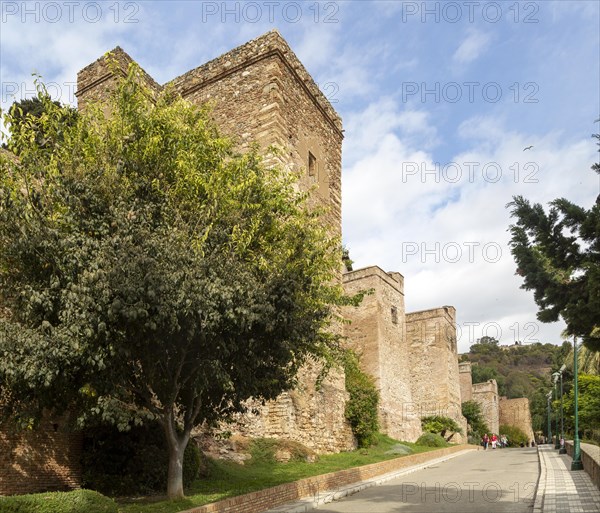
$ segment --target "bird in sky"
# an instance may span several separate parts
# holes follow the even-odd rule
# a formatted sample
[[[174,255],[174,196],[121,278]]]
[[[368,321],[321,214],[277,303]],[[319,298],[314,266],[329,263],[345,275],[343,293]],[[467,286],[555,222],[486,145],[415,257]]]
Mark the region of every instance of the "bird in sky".
[[[533,145],[531,145],[529,146],[524,148],[523,151],[529,150],[533,148]]]

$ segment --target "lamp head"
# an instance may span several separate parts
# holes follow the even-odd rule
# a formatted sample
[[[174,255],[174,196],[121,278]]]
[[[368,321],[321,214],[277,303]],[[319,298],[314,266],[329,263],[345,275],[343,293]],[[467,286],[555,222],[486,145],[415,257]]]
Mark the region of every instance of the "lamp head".
[[[562,374],[566,369],[567,368],[565,364],[563,364],[559,370],[560,373]]]

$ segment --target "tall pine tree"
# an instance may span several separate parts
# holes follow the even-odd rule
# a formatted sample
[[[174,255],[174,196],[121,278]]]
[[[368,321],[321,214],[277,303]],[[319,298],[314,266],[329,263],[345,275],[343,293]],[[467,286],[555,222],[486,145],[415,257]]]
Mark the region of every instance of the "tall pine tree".
[[[591,208],[587,209],[562,198],[550,202],[548,212],[538,203],[532,204],[523,196],[516,196],[508,206],[516,223],[510,226],[511,238],[511,251],[518,266],[517,272],[525,279],[522,288],[534,291],[534,298],[539,308],[537,316],[541,322],[555,322],[561,316],[566,323],[568,333],[582,338],[586,348],[595,351],[600,351],[600,194]],[[592,170],[600,175],[600,163],[593,163]],[[592,136],[600,141],[600,133]]]

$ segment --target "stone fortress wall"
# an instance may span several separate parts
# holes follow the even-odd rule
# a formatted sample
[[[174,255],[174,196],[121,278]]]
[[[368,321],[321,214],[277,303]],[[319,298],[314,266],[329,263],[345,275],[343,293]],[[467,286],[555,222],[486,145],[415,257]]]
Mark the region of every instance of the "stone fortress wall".
[[[162,85],[157,84],[145,71],[141,70],[142,77],[150,89],[157,92],[169,88],[196,105],[209,103],[212,116],[220,131],[234,140],[239,151],[247,150],[255,142],[267,157],[265,162],[301,174],[301,189],[310,193],[312,204],[328,207],[327,226],[332,236],[341,238],[341,172],[342,124],[340,118],[278,31],[271,31]],[[314,385],[320,366],[308,364],[301,372],[299,387],[262,406],[256,405],[260,413],[244,415],[233,432],[246,436],[285,437],[299,442],[319,452],[332,452],[354,448],[355,441],[344,414],[347,395],[343,372],[332,370],[318,391]],[[77,96],[79,108],[105,97],[115,86],[115,65],[108,65],[105,56],[79,71]],[[133,60],[118,46],[110,53],[119,73],[124,74]],[[269,146],[278,149],[276,154],[269,153]]]
[[[210,103],[212,116],[221,131],[233,138],[241,152],[258,143],[268,165],[277,165],[301,175],[300,188],[310,193],[311,204],[327,207],[326,223],[331,235],[341,239],[341,159],[343,132],[340,118],[278,31],[271,31],[162,85],[140,68],[140,75],[151,91],[157,93],[169,88],[195,104]],[[362,354],[362,367],[374,377],[381,394],[379,417],[383,431],[396,438],[414,441],[421,433],[420,418],[427,415],[449,415],[466,430],[466,422],[460,411],[461,393],[456,347],[455,309],[450,306],[405,314],[403,275],[373,267],[338,275],[348,293],[373,289],[358,308],[345,310],[344,314],[355,322],[337,328],[346,335],[348,346]],[[249,436],[283,437],[298,441],[319,452],[334,452],[354,448],[356,443],[344,414],[347,396],[343,371],[333,371],[318,390],[314,385],[319,368],[316,364],[306,366],[301,372],[297,389],[284,393],[276,400],[259,407],[259,414],[243,416],[235,429],[238,433]],[[115,88],[116,76],[125,75],[133,59],[117,46],[109,53],[78,72],[77,96],[79,110],[105,98]],[[1,433],[0,441],[19,446],[10,463],[19,473],[19,454],[40,451],[43,443],[14,441]],[[73,487],[79,479],[77,465],[66,462],[65,469],[56,471],[59,487]],[[60,433],[48,438],[50,450],[61,450]],[[29,478],[32,485],[27,492],[49,488]],[[72,437],[67,460],[77,451],[76,439]],[[15,486],[0,493],[15,493],[22,490]],[[463,442],[467,437],[456,436],[452,442]],[[521,411],[516,406],[505,411]]]
[[[486,423],[492,433],[498,434],[500,425],[499,418],[499,399],[497,382],[493,379],[480,383],[472,384],[472,399],[479,404]]]
[[[460,381],[462,402],[473,400],[479,404],[486,423],[492,433],[499,433],[500,426],[505,425],[517,427],[523,431],[530,440],[534,440],[529,402],[527,398],[508,399],[499,396],[497,382],[493,379],[480,383],[472,383],[471,362],[460,362]]]
[[[422,433],[419,417],[416,410],[410,383],[409,356],[409,348],[407,344],[404,299],[404,277],[398,273],[387,273],[375,266],[345,273],[343,277],[344,290],[348,294],[352,295],[365,290],[372,290],[371,294],[365,296],[359,307],[346,307],[342,314],[352,322],[345,326],[344,334],[349,348],[353,349],[360,357],[360,363],[363,370],[373,376],[380,393],[379,418],[381,431],[400,440],[415,441]]]
[[[514,426],[520,429],[526,434],[530,441],[535,440],[532,424],[529,401],[528,398],[522,398],[508,399],[505,397],[501,397],[499,403],[499,421],[500,425],[507,425]]]
[[[461,401],[464,402],[472,400],[472,385],[471,362],[459,362],[459,378],[461,394]]]
[[[255,142],[267,155],[267,162],[301,174],[301,189],[308,191],[314,204],[327,206],[327,223],[332,236],[341,237],[341,171],[342,121],[278,31],[271,31],[160,86],[142,69],[140,74],[152,91],[169,88],[197,105],[209,103],[213,117],[220,130],[234,139],[242,152]],[[405,314],[403,278],[399,273],[386,273],[376,266],[340,276],[349,294],[364,288],[373,288],[375,294],[366,297],[361,307],[344,311],[354,322],[345,332],[349,345],[363,355],[362,365],[375,379],[381,392],[380,421],[383,431],[401,439],[414,440],[421,434],[420,417],[435,414],[449,415],[466,428],[466,422],[460,411],[461,398],[457,357],[454,307]],[[261,407],[259,416],[249,415],[243,418],[236,431],[247,436],[287,436],[321,452],[349,449],[355,444],[343,414],[347,399],[343,373],[333,372],[320,391],[313,386],[317,368],[310,366],[303,370],[300,387]],[[110,53],[115,64],[108,66],[104,56],[78,73],[78,100],[80,108],[105,96],[114,86],[114,71],[124,74],[132,59],[118,47]],[[277,154],[269,154],[268,147],[278,148]]]
[[[461,412],[461,397],[458,362],[456,328],[456,312],[453,306],[443,306],[443,307],[420,311],[406,314],[407,338],[409,354],[410,382],[414,401],[420,417],[432,415],[442,415],[454,419],[463,430],[463,435],[456,434],[451,441],[456,442],[466,441],[467,423]]]

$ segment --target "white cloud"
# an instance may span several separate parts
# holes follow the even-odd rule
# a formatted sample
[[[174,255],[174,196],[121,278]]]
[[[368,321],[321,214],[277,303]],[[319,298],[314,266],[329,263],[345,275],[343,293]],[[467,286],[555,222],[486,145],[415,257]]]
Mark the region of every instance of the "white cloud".
[[[474,61],[487,50],[491,41],[491,37],[489,33],[485,33],[474,29],[470,29],[466,37],[455,52],[452,57],[454,61],[460,64],[467,64]]]
[[[347,125],[353,132],[349,139],[352,154],[360,155],[343,172],[343,218],[344,238],[357,267],[375,265],[404,274],[407,310],[417,310],[450,304],[457,308],[458,322],[466,330],[458,345],[463,352],[479,337],[500,327],[503,342],[524,341],[559,342],[563,324],[544,325],[538,322],[532,293],[520,289],[523,280],[515,274],[515,264],[508,248],[510,216],[506,205],[517,193],[543,204],[562,195],[579,204],[590,206],[598,193],[598,180],[589,169],[596,156],[594,145],[590,140],[563,142],[558,133],[535,135],[506,130],[501,121],[479,116],[462,123],[459,131],[470,149],[455,155],[451,160],[458,166],[443,172],[444,162],[436,167],[433,156],[400,135],[403,123],[415,131],[427,128],[428,112],[412,114],[401,111],[390,98],[373,103],[352,117]],[[534,144],[533,149],[523,153],[523,147]],[[467,323],[480,323],[472,326],[473,333],[469,333]],[[569,170],[576,170],[576,177]]]

